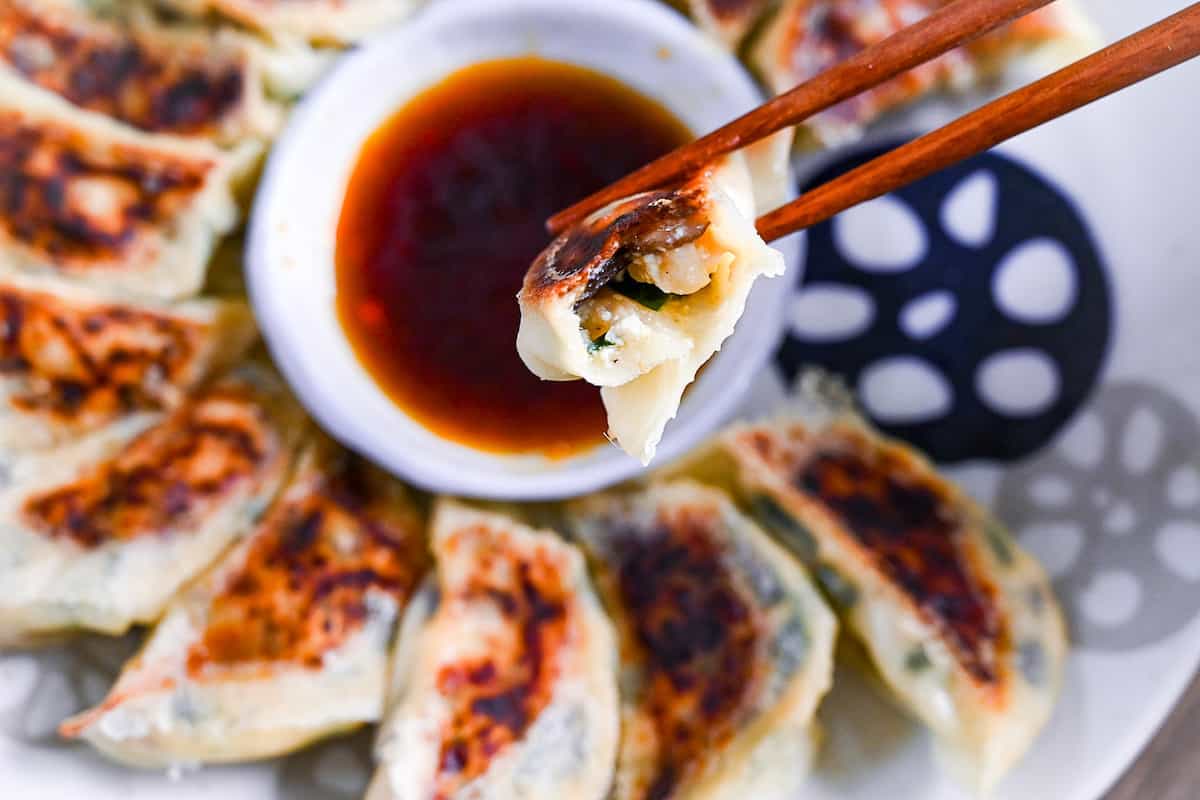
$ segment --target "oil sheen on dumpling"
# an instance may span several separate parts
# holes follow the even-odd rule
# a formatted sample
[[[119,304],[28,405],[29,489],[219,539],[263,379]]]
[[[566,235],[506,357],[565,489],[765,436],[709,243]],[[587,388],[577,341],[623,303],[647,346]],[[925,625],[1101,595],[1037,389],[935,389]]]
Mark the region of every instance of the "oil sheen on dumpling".
[[[314,41],[329,43],[348,43],[357,41],[405,19],[423,4],[424,0],[161,0],[170,8],[194,15],[217,14],[267,34],[299,36]]]
[[[205,266],[217,238],[232,229],[238,217],[232,186],[251,164],[258,147],[252,142],[229,153],[207,143],[147,135],[100,116],[81,111],[58,96],[32,86],[8,72],[0,71],[0,171],[8,177],[0,186],[0,274],[33,270],[112,291],[126,291],[134,295],[175,298],[195,292],[203,282]]]
[[[1047,71],[1074,60],[1095,46],[1097,34],[1072,0],[1060,0],[1047,8],[1037,10],[1012,24],[813,117],[800,126],[809,145],[830,146],[859,136],[863,127],[881,115],[935,91],[965,88],[1006,71],[1013,62],[1021,61],[1035,72]],[[785,0],[754,45],[751,56],[754,65],[775,93],[782,93],[946,5],[950,0]]]
[[[98,19],[76,4],[62,0],[0,0],[0,66],[41,88],[58,95],[82,109],[96,112],[147,132],[206,137],[230,143],[245,139],[271,136],[281,121],[281,110],[265,101],[260,70],[251,48],[229,31],[216,36],[198,32],[171,31],[147,20],[122,22]]]
[[[376,752],[381,763],[368,794],[369,800],[469,800],[603,800],[610,789],[618,735],[615,643],[612,629],[590,587],[581,553],[548,531],[536,531],[500,514],[475,510],[443,500],[436,509],[431,534],[436,566],[437,603],[431,610],[412,605],[423,616],[415,635],[402,637],[396,673],[403,677]]]
[[[127,665],[105,702],[63,724],[64,735],[82,738],[114,759],[140,766],[239,761],[277,756],[325,736],[378,720],[382,716],[389,647],[398,618],[427,565],[424,524],[406,487],[323,439],[307,449],[286,487],[256,529],[213,569],[174,600],[140,654]]]
[[[4,485],[0,492],[0,639],[0,645],[18,643],[80,628],[118,635],[133,625],[157,620],[174,592],[201,572],[263,512],[290,468],[294,439],[305,420],[278,380],[267,372],[249,366],[204,388],[169,415],[150,413],[131,415],[73,443],[46,451],[24,453],[3,464]]]
[[[173,409],[204,379],[241,357],[257,335],[253,320],[244,302],[217,300],[195,300],[175,304],[121,302],[51,280],[12,275],[0,278],[0,441],[0,451],[54,445],[95,430],[124,416]]]
[[[522,317],[516,347],[529,370],[545,380],[583,380],[601,387],[612,437],[626,451],[646,464],[651,460],[667,423],[675,416],[684,391],[699,370],[733,332],[756,277],[781,275],[784,270],[784,256],[764,243],[755,230],[756,204],[751,172],[741,154],[733,154],[695,176],[678,188],[648,192],[612,203],[565,232],[540,255],[527,273],[519,298]]]
[[[799,564],[735,507],[723,491],[679,479],[629,495],[600,495],[570,505],[567,515],[596,568],[602,599],[617,623],[621,646],[622,740],[614,800],[792,800],[799,797],[813,749],[813,714],[830,685],[836,624],[834,617]]]
[[[939,476],[929,462],[901,444],[881,438],[809,380],[794,411],[772,423],[736,427],[721,437],[721,448],[734,462],[746,500],[775,531],[808,561],[901,705],[933,730],[954,776],[971,788],[987,792],[1024,755],[1050,715],[1058,694],[1067,648],[1063,618],[1043,568],[1016,545],[1002,526],[956,487]]]

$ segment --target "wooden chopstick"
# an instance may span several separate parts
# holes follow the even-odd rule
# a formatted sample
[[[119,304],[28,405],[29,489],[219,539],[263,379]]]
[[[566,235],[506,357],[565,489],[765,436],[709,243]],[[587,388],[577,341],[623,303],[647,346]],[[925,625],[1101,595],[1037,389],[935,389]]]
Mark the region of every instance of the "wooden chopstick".
[[[855,205],[880,196],[990,148],[999,143],[1200,55],[1200,2],[1177,13],[1047,77],[1000,98],[943,127],[899,147],[806,193],[803,197],[758,219],[757,228],[767,242],[813,225]],[[1180,97],[1181,104],[1191,99]]]
[[[853,97],[1030,12],[1049,4],[1053,0],[957,0],[872,46],[865,49],[715,131],[647,165],[551,217],[545,225],[554,236],[606,204],[638,192],[658,188],[696,170],[720,156],[739,149]]]

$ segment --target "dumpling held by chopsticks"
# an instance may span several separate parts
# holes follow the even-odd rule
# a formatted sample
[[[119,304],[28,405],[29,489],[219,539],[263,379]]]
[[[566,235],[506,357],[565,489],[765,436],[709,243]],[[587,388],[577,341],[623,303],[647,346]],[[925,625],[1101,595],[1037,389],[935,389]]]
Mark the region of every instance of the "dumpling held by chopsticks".
[[[601,387],[612,437],[625,450],[646,464],[652,459],[667,422],[675,416],[684,391],[700,369],[733,332],[756,277],[781,275],[785,259],[757,235],[755,187],[746,157],[736,153],[712,164],[677,188],[645,192],[612,203],[567,230],[540,254],[526,275],[520,295],[521,323],[516,345],[523,361],[538,376],[549,381],[582,379]]]

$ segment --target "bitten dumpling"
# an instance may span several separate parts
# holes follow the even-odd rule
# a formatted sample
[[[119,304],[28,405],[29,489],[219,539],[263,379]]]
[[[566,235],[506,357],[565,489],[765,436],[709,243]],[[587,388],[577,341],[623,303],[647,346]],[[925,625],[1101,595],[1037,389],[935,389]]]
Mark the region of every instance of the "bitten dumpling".
[[[251,165],[260,146],[253,142],[228,153],[206,142],[144,134],[94,113],[83,112],[57,95],[35,87],[6,71],[0,71],[0,171],[9,178],[0,184],[0,275],[32,270],[110,291],[162,298],[176,298],[196,292],[203,282],[206,264],[217,238],[231,230],[239,218],[233,187]]]
[[[738,426],[721,436],[720,449],[732,460],[747,503],[799,554],[804,556],[901,705],[933,730],[950,771],[968,787],[986,793],[1024,755],[1050,716],[1058,694],[1067,648],[1065,624],[1045,572],[1032,557],[1019,548],[999,523],[945,479],[919,454],[872,431],[814,377],[807,379],[794,412],[768,424]]]
[[[651,460],[667,423],[676,415],[683,393],[701,368],[733,332],[756,278],[783,274],[784,256],[765,244],[755,231],[756,205],[752,175],[742,154],[735,154],[706,169],[678,188],[644,193],[612,203],[563,233],[539,256],[526,275],[519,297],[521,319],[516,348],[529,370],[545,380],[583,380],[601,387],[612,437],[626,451],[646,464]]]
[[[610,789],[618,735],[615,644],[612,628],[590,588],[582,555],[550,532],[533,530],[501,514],[475,510],[449,501],[439,501],[430,531],[436,564],[436,605],[414,602],[412,609],[424,619],[405,621],[405,628],[417,627],[416,635],[402,636],[395,671],[401,684],[376,750],[381,763],[367,796],[371,800],[469,800],[603,800]]]
[[[4,485],[0,492],[0,642],[0,646],[24,643],[79,628],[117,635],[135,625],[156,621],[177,589],[208,567],[227,546],[248,530],[273,497],[291,464],[293,442],[306,421],[279,381],[264,370],[246,367],[201,389],[169,415],[146,413],[132,415],[74,442],[51,450],[24,453],[3,464]]]
[[[50,279],[13,275],[0,277],[0,441],[0,452],[57,445],[130,415],[174,409],[202,381],[241,358],[257,335],[250,311],[243,302],[202,299],[173,304],[120,301]]]
[[[881,115],[939,90],[962,89],[994,77],[1021,61],[1038,73],[1062,66],[1094,49],[1098,38],[1093,27],[1073,0],[1060,0],[1049,7],[1037,10],[1009,25],[813,117],[800,126],[802,142],[822,146],[835,145],[857,137],[865,127]],[[751,61],[773,91],[782,93],[946,5],[950,0],[785,0],[752,47]]]
[[[317,739],[378,720],[382,716],[389,649],[398,617],[427,567],[424,521],[405,486],[322,438],[306,448],[286,488],[251,534],[202,578],[175,599],[139,654],[128,664],[104,703],[62,724],[63,735],[81,738],[112,758],[138,766],[159,767],[175,764],[241,761],[270,757],[297,749]]]
[[[424,0],[159,0],[172,9],[197,16],[214,13],[267,34],[299,37],[323,43],[352,43],[405,19],[423,4]]]
[[[628,495],[599,495],[568,506],[572,530],[584,545],[597,572],[601,596],[617,624],[621,646],[622,741],[613,800],[793,800],[798,797],[814,750],[813,717],[818,703],[831,685],[836,621],[802,567],[717,489],[678,479]]]
[[[144,19],[99,19],[71,0],[0,0],[0,67],[36,86],[59,96],[82,109],[93,111],[146,132],[211,138],[224,143],[271,137],[282,121],[282,109],[265,98],[260,65],[246,39],[227,31],[217,34],[198,31],[173,30],[154,24],[147,14]]]

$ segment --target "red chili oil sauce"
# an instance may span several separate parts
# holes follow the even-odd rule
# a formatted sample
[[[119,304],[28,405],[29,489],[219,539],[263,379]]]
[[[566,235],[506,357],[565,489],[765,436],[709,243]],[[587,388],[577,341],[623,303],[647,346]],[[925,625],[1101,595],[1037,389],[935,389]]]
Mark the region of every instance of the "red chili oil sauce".
[[[516,296],[529,265],[550,240],[543,227],[546,217],[692,138],[685,126],[660,105],[609,77],[570,65],[528,57],[483,63],[460,71],[411,100],[366,141],[350,178],[337,233],[337,303],[340,320],[361,363],[397,405],[439,436],[485,451],[566,456],[599,443],[607,424],[597,388],[582,382],[544,382],[528,372],[514,347],[520,317]]]

